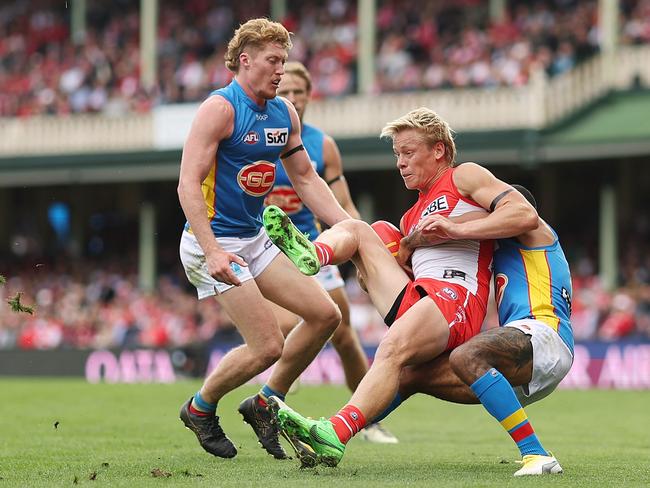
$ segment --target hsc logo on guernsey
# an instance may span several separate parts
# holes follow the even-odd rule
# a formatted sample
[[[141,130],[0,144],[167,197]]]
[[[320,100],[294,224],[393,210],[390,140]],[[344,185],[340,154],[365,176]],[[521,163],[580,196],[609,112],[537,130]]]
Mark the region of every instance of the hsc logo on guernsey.
[[[237,182],[244,192],[252,196],[260,197],[266,194],[273,186],[275,179],[275,164],[265,161],[258,161],[258,162],[247,165],[239,171],[237,178]]]

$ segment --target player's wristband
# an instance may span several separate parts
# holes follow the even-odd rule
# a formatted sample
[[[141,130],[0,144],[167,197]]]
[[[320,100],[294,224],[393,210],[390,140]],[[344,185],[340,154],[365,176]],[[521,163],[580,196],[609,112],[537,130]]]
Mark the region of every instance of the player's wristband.
[[[301,144],[289,150],[280,156],[280,158],[284,159],[289,157],[299,151],[304,150],[304,146]]]

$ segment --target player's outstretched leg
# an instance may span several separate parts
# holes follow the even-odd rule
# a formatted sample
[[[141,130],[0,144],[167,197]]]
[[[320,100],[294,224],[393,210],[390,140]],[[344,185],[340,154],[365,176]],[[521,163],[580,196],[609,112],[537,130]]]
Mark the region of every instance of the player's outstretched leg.
[[[271,205],[266,207],[263,213],[263,223],[267,234],[271,240],[296,266],[302,273],[309,276],[317,274],[320,269],[320,265],[315,247],[306,236],[301,233],[294,225],[286,214],[277,206]]]
[[[258,394],[241,401],[238,410],[246,423],[252,427],[260,443],[264,449],[276,459],[287,459],[287,455],[279,441],[279,433],[277,424],[272,421],[272,417],[266,406],[260,403]]]
[[[223,431],[219,424],[219,417],[215,415],[214,411],[210,412],[205,415],[199,411],[193,411],[191,406],[193,397],[181,407],[180,414],[180,418],[188,429],[194,432],[201,446],[209,453],[222,458],[232,458],[236,456],[237,451],[234,445]]]
[[[289,438],[294,437],[310,446],[317,456],[318,463],[333,467],[339,463],[345,453],[345,446],[339,439],[330,420],[322,418],[318,421],[305,418],[276,397],[270,397],[269,402],[269,408],[275,417],[284,436]],[[296,452],[300,459],[300,454]]]

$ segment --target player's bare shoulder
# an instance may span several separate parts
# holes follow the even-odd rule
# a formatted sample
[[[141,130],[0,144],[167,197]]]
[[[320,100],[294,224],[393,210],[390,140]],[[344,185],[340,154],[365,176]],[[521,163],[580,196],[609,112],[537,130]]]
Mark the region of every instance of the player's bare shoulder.
[[[323,145],[324,151],[329,151],[336,154],[340,155],[340,152],[337,144],[333,137],[329,135],[324,133],[323,136]]]
[[[464,162],[454,167],[453,181],[458,190],[465,196],[472,194],[476,189],[482,187],[495,177],[491,174],[487,169],[476,163],[472,162]]]
[[[234,116],[234,108],[232,104],[226,98],[218,94],[209,96],[206,100],[204,100],[199,108],[199,112],[205,111],[215,114],[213,115],[230,116],[230,117]]]
[[[232,104],[225,98],[220,95],[212,95],[202,102],[199,108],[193,125],[201,124],[205,129],[219,136],[220,139],[230,136],[234,127],[235,110]]]
[[[474,162],[464,162],[456,165],[454,173],[454,180],[459,179],[465,179],[483,175],[490,174],[489,171],[482,166]]]

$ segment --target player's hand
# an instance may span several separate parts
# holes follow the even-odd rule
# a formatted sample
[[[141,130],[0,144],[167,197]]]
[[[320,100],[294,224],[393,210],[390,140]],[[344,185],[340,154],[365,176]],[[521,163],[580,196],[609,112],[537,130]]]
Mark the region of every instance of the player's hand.
[[[395,257],[399,265],[405,268],[410,269],[409,263],[411,256],[414,250],[408,246],[406,238],[400,241],[400,246],[397,254]]]
[[[422,235],[429,238],[434,237],[438,239],[445,240],[456,239],[461,238],[460,232],[461,228],[460,225],[443,216],[438,214],[425,216],[416,226],[416,230],[420,231]]]
[[[235,270],[239,266],[248,266],[246,262],[239,256],[233,253],[221,250],[214,252],[208,256],[206,256],[206,264],[210,275],[217,280],[224,283],[240,286],[241,282],[236,275]]]

